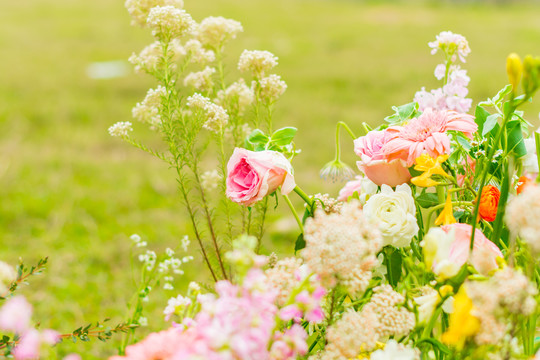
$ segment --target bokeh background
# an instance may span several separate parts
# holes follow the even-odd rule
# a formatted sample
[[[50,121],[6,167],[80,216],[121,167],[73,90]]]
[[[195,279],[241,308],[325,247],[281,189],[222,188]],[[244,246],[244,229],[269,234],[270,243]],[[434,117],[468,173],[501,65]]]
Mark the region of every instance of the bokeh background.
[[[45,273],[20,290],[35,306],[34,321],[67,333],[82,325],[109,317],[116,323],[126,318],[125,305],[135,290],[130,262],[136,256],[128,236],[136,232],[157,251],[176,246],[189,229],[175,186],[174,174],[161,162],[107,134],[107,128],[116,121],[131,121],[131,109],[154,84],[150,78],[130,72],[112,79],[94,79],[88,76],[88,67],[95,62],[123,61],[153,40],[147,31],[132,27],[122,0],[29,0],[1,2],[0,18],[0,259],[16,265],[21,257],[28,265],[47,255],[51,261]],[[464,66],[471,78],[470,95],[475,103],[493,95],[506,84],[505,59],[508,53],[540,55],[540,4],[536,2],[481,1],[477,2],[412,1],[278,0],[185,0],[185,7],[197,21],[210,15],[234,18],[244,25],[244,33],[228,47],[228,72],[232,79],[239,77],[234,64],[243,49],[266,49],[280,57],[276,70],[290,86],[277,107],[276,126],[297,126],[297,145],[304,151],[295,160],[297,182],[309,192],[337,194],[340,185],[322,182],[317,172],[333,156],[335,122],[344,121],[359,133],[362,121],[376,124],[392,112],[391,106],[410,102],[418,89],[440,87],[432,72],[442,58],[431,54],[427,45],[440,31],[449,30],[467,36],[472,52]],[[288,221],[279,220],[282,204],[272,218],[265,242],[265,251],[292,252],[295,240]],[[120,336],[105,344],[97,342],[59,346],[58,357],[70,351],[85,353],[83,359],[99,359],[114,354]],[[175,291],[155,290],[145,314],[155,329],[164,326],[161,314],[167,299],[185,288],[188,280],[178,279]],[[186,270],[185,278],[204,280],[206,271],[197,258]],[[135,124],[137,136],[145,141],[158,144],[156,137],[139,124]],[[346,161],[353,166],[355,161],[350,141],[342,142]],[[538,124],[539,102],[530,105],[525,116]],[[194,243],[190,253],[197,255]]]

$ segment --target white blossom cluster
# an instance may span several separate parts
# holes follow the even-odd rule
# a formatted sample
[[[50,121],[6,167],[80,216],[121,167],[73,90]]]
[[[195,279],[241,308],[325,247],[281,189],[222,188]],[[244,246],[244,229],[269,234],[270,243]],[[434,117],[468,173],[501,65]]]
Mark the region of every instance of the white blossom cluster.
[[[282,80],[280,76],[275,74],[272,74],[267,77],[261,78],[258,84],[260,93],[260,98],[264,103],[271,104],[275,102],[286,91],[287,87],[286,83]]]
[[[540,186],[534,185],[526,187],[522,193],[511,200],[507,206],[505,216],[505,221],[512,233],[520,236],[522,240],[526,242],[534,255],[538,256],[540,253],[540,221],[537,220],[540,219]]]
[[[192,87],[197,90],[203,92],[208,92],[212,90],[214,83],[212,77],[216,70],[215,68],[206,66],[203,70],[197,72],[193,72],[187,75],[184,79],[184,85]]]
[[[217,133],[221,132],[227,124],[229,119],[229,116],[224,108],[214,103],[208,98],[201,95],[197,93],[187,98],[187,104],[190,109],[202,111],[206,119],[203,125],[204,128],[212,132]]]
[[[132,54],[128,61],[134,65],[134,69],[136,73],[147,73],[151,74],[155,72],[163,66],[165,59],[170,59],[170,66],[174,71],[176,68],[176,64],[180,59],[181,57],[186,55],[186,49],[181,44],[180,40],[174,39],[167,44],[167,53],[164,55],[164,46],[160,41],[156,41],[146,47],[138,54]]]
[[[244,50],[239,59],[238,65],[238,69],[242,72],[250,72],[257,78],[261,78],[265,76],[268,72],[278,64],[278,59],[275,55],[268,51],[254,50]]]
[[[218,92],[216,102],[220,105],[229,109],[231,109],[231,112],[240,115],[244,114],[248,107],[252,105],[255,99],[255,95],[253,89],[247,86],[242,78],[238,80],[240,81],[235,82],[225,89]]]
[[[143,27],[147,26],[147,19],[151,8],[158,6],[172,6],[177,8],[181,10],[184,6],[183,0],[126,0],[125,6],[129,13],[132,18],[132,25],[137,25]]]
[[[207,171],[202,174],[201,175],[201,184],[204,190],[207,191],[212,191],[217,189],[219,184],[222,179],[222,178],[218,171],[214,169],[214,170]]]
[[[400,306],[406,301],[403,296],[392,289],[390,285],[384,285],[374,288],[374,294],[369,302],[358,312],[351,309],[345,312],[342,318],[327,329],[326,339],[328,343],[324,351],[310,358],[310,360],[343,360],[357,358],[362,354],[374,350],[378,342],[389,336],[406,336],[415,326],[415,314]],[[416,356],[409,359],[417,359]],[[386,357],[379,357],[380,360]]]
[[[333,287],[339,282],[347,287],[351,295],[361,295],[369,283],[372,274],[371,269],[377,265],[376,253],[382,248],[382,240],[381,235],[377,228],[364,217],[359,202],[353,201],[343,205],[341,212],[328,214],[322,211],[316,211],[315,216],[306,221],[304,237],[307,245],[302,251],[301,255],[310,269],[320,276],[323,287]]]
[[[109,134],[114,137],[125,137],[129,136],[129,131],[133,131],[131,122],[117,122],[108,129]]]
[[[189,14],[185,10],[177,8],[173,6],[157,6],[150,9],[147,21],[148,26],[152,31],[152,35],[156,37],[158,40],[167,41],[175,38],[179,38],[194,31],[196,24]]]
[[[184,44],[185,53],[190,56],[191,62],[202,64],[209,63],[215,61],[215,55],[214,51],[205,49],[201,43],[201,42],[195,39],[190,39]]]
[[[162,103],[163,99],[167,96],[167,91],[163,86],[159,85],[156,89],[149,89],[145,98],[142,102],[136,104],[136,105],[132,110],[132,116],[137,120],[141,122],[146,123],[154,127],[160,126],[161,122],[161,115]]]
[[[197,31],[197,38],[203,45],[218,50],[228,41],[236,38],[237,34],[243,31],[242,25],[237,21],[231,19],[227,19],[223,17],[208,17],[203,19],[199,25]]]

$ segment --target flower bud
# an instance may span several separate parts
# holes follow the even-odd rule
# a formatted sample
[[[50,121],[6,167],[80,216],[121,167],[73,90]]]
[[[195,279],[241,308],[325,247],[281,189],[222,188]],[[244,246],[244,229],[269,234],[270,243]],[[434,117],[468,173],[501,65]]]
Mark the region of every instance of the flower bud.
[[[535,69],[535,61],[531,55],[527,55],[524,59],[523,66],[523,82],[522,84],[525,94],[531,94],[535,89],[535,83],[537,82],[534,75]]]
[[[507,58],[506,69],[507,73],[510,83],[513,87],[514,92],[521,79],[523,68],[522,64],[521,59],[518,54],[514,53],[510,53]]]

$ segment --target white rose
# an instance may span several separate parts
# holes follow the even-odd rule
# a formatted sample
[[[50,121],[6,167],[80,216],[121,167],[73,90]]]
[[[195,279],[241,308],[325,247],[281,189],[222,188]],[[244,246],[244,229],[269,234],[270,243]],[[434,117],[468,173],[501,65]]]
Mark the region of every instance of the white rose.
[[[396,247],[405,247],[409,245],[412,239],[417,233],[419,229],[416,217],[416,210],[410,187],[406,184],[397,186],[396,191],[393,191],[391,187],[383,184],[381,188],[381,193],[371,196],[364,206],[364,213],[370,220],[378,224],[379,229],[383,236],[383,246],[388,245],[392,245]]]
[[[529,138],[524,139],[524,144],[526,148],[527,154],[523,158],[523,166],[525,170],[529,173],[537,173],[539,172],[537,156],[536,151],[536,147],[534,135]]]

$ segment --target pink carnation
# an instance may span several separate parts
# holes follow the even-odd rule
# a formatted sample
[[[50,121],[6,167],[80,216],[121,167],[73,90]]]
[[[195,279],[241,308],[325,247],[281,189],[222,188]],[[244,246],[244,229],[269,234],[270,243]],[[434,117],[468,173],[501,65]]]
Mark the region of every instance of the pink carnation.
[[[266,196],[271,194],[280,186],[282,186],[282,193],[286,195],[292,191],[296,186],[292,172],[292,166],[282,153],[270,150],[255,152],[240,148],[236,148],[228,163],[227,168],[228,173],[226,183],[226,194],[228,198],[235,202],[248,206],[261,200]]]
[[[390,160],[400,159],[406,161],[408,166],[412,166],[417,158],[426,151],[430,156],[435,157],[450,153],[450,139],[446,131],[453,130],[463,132],[467,137],[472,137],[472,133],[476,131],[478,127],[471,115],[458,113],[454,111],[435,111],[431,109],[426,109],[424,113],[417,118],[413,119],[404,126],[392,126],[387,129],[390,138],[386,143],[383,149],[384,155]]]
[[[411,177],[407,167],[404,162],[398,159],[389,162],[383,151],[383,149],[392,136],[385,130],[383,131],[370,131],[367,135],[354,140],[354,151],[362,159],[356,163],[360,170],[373,182],[379,186],[385,184],[393,187],[408,182]]]

